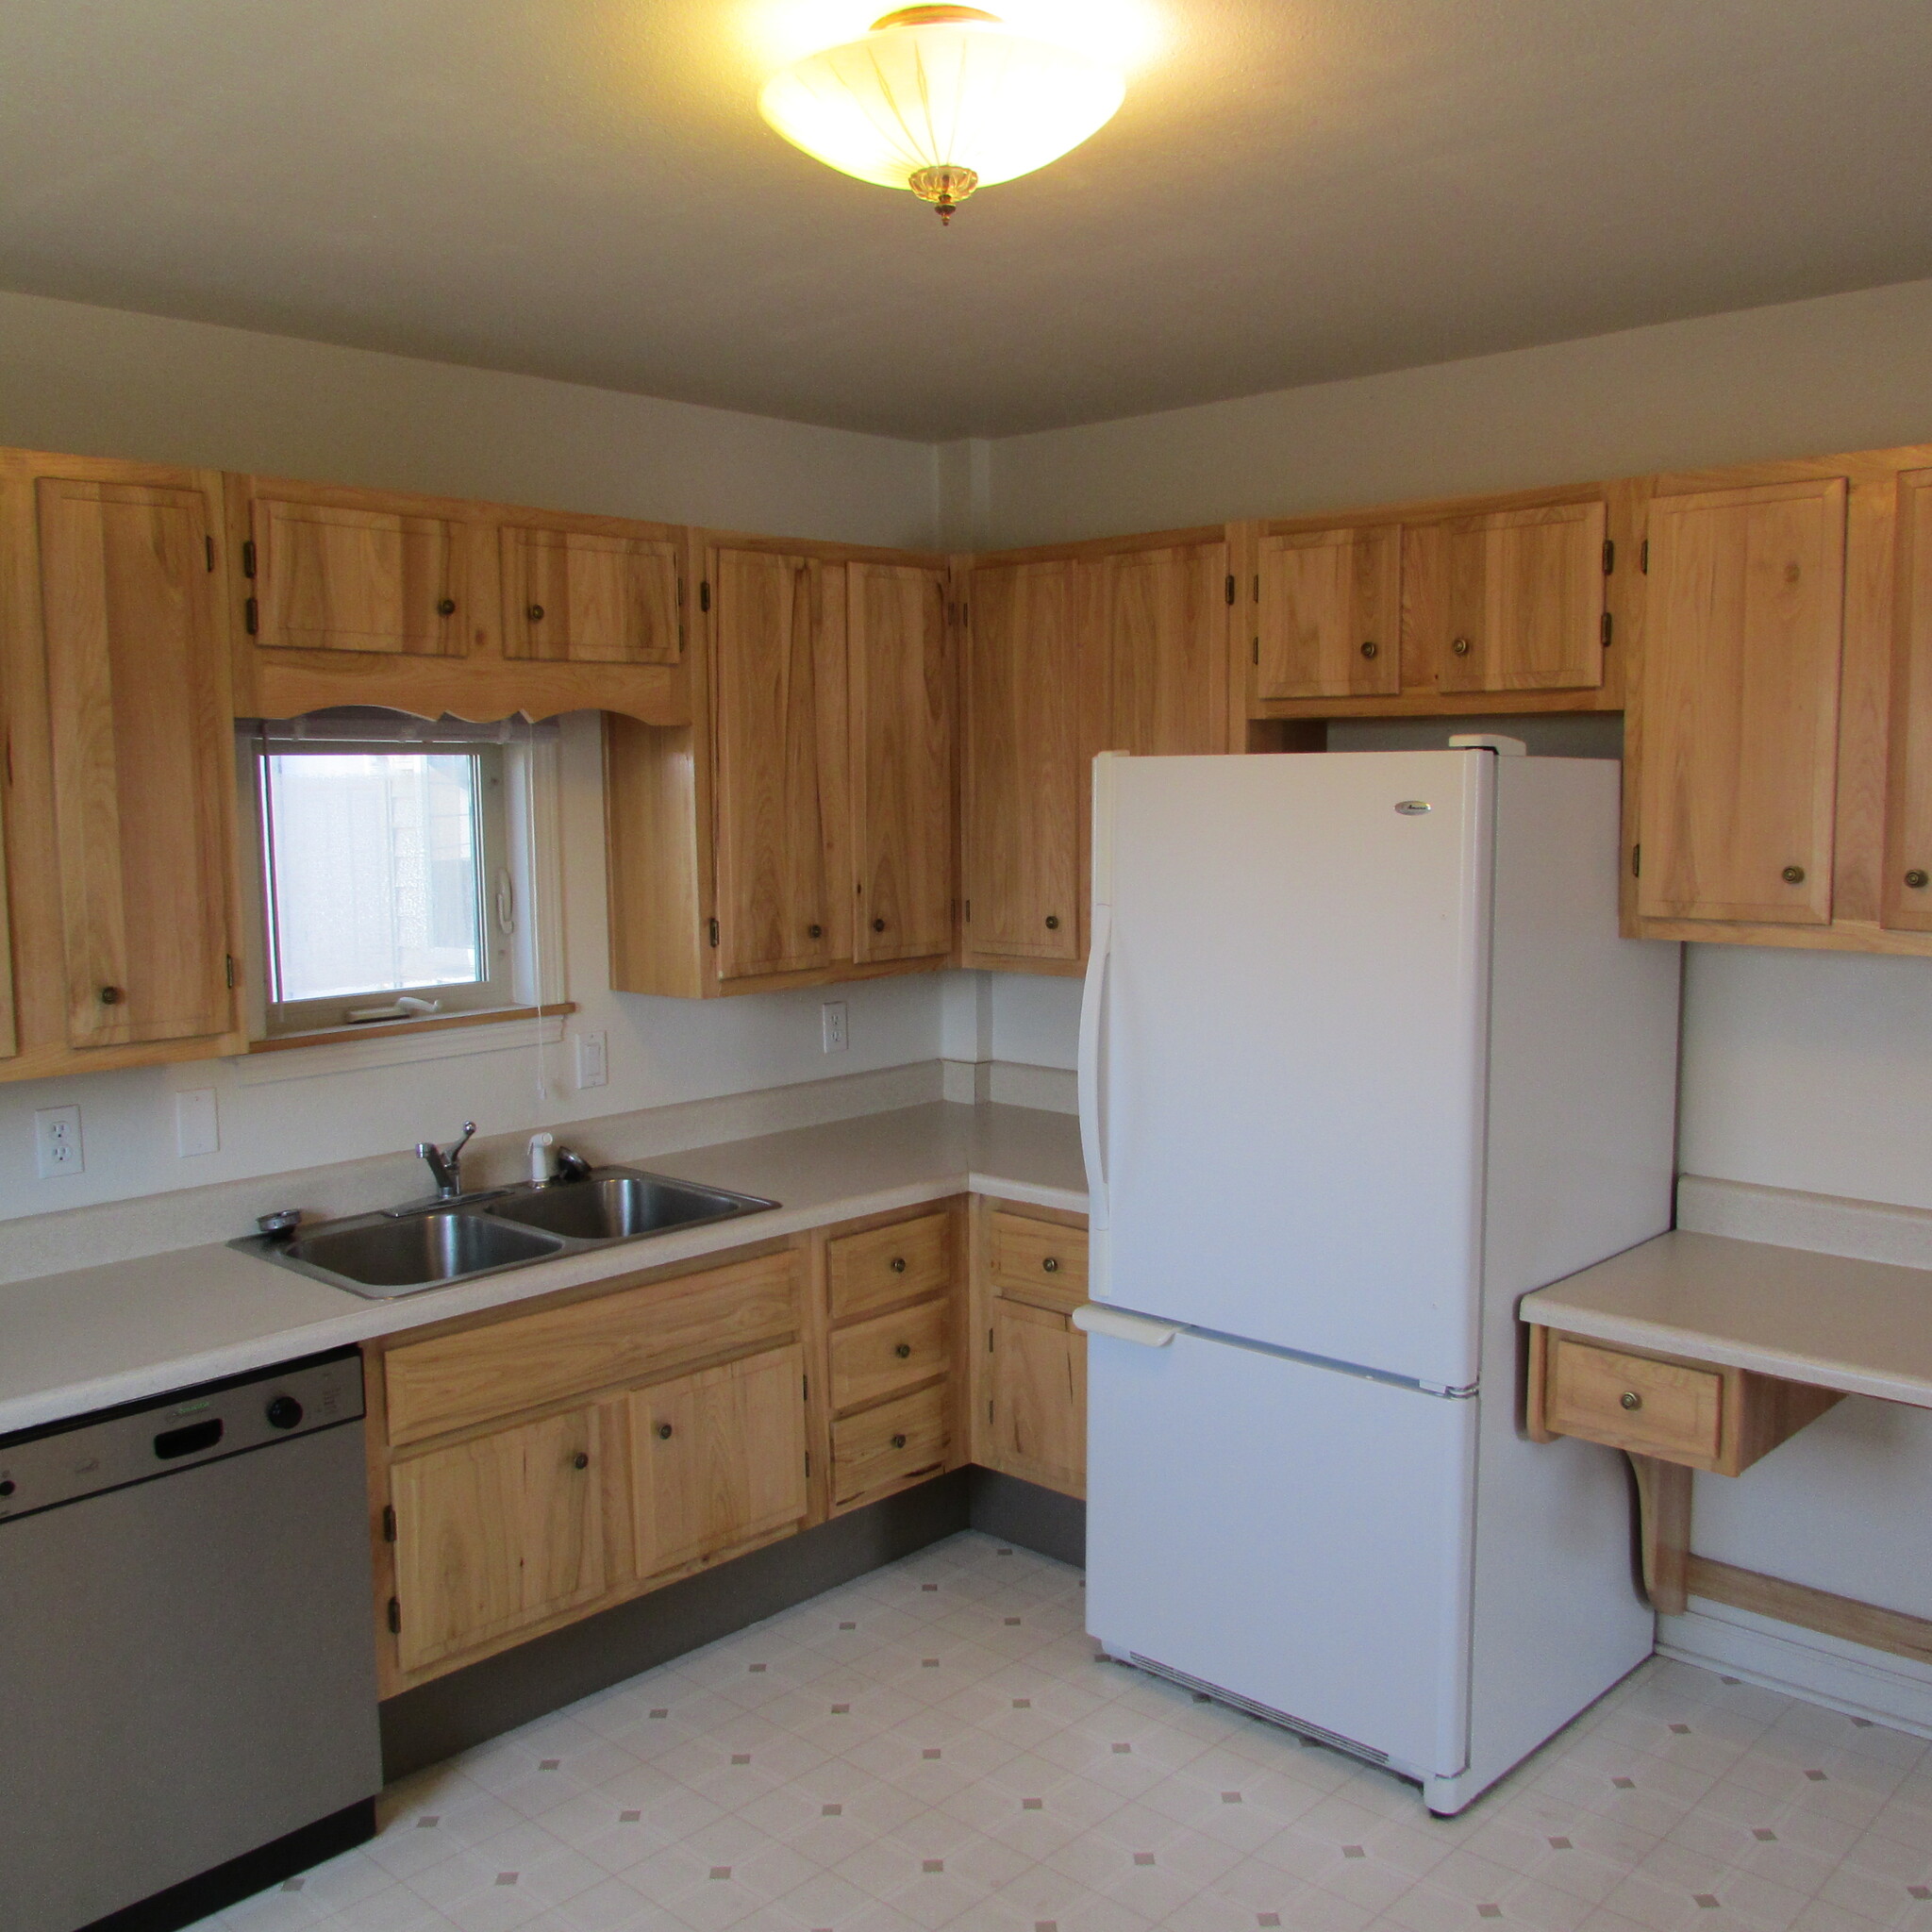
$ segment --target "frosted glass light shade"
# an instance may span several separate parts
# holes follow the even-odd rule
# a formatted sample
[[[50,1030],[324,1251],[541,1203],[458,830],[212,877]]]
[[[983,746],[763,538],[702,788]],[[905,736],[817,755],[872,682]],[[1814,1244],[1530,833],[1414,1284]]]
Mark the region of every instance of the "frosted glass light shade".
[[[1085,141],[1110,118],[1124,100],[1124,78],[1103,61],[1075,50],[1011,32],[995,18],[964,7],[910,7],[882,19],[863,39],[812,54],[774,76],[761,91],[759,108],[774,130],[816,158],[862,180],[925,192],[913,177],[930,170],[969,171],[979,186],[1004,181],[1038,169]]]

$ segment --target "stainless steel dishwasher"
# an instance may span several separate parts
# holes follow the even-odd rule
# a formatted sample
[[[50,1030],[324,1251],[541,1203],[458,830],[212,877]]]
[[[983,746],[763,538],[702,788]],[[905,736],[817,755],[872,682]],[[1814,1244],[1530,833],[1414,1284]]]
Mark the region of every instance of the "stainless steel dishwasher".
[[[0,1439],[0,1932],[74,1932],[81,1926],[148,1932],[183,1925],[370,1836],[380,1780],[359,1357],[352,1348]]]

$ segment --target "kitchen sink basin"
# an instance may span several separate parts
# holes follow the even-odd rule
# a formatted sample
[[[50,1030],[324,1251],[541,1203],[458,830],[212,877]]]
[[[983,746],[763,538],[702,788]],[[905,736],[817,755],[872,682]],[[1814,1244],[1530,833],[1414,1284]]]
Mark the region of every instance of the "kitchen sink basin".
[[[325,1226],[288,1242],[286,1256],[365,1289],[392,1291],[433,1286],[547,1257],[560,1252],[564,1244],[555,1237],[467,1211],[443,1211]]]
[[[488,1205],[487,1213],[502,1221],[587,1241],[626,1241],[675,1228],[723,1219],[772,1205],[761,1200],[629,1172],[601,1171],[583,1181],[519,1191]]]
[[[621,1168],[592,1170],[582,1179],[478,1192],[452,1201],[350,1217],[304,1228],[289,1239],[254,1235],[229,1242],[231,1247],[371,1299],[394,1298],[567,1255],[586,1252],[775,1208],[774,1201]]]

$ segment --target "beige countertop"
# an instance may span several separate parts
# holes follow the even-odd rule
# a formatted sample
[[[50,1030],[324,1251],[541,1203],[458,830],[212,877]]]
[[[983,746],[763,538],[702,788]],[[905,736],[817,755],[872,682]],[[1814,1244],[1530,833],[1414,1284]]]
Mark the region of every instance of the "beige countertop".
[[[1007,1106],[934,1103],[668,1155],[648,1163],[653,1172],[774,1198],[781,1207],[765,1213],[574,1256],[391,1301],[369,1301],[218,1243],[0,1286],[0,1435],[342,1345],[833,1223],[970,1191],[1084,1212],[1087,1200],[1076,1123],[1066,1115]]]
[[[1526,1296],[1519,1307],[1524,1320],[1617,1344],[1673,1354],[1881,1399],[1932,1408],[1932,1271],[1678,1230],[1665,1234]]]

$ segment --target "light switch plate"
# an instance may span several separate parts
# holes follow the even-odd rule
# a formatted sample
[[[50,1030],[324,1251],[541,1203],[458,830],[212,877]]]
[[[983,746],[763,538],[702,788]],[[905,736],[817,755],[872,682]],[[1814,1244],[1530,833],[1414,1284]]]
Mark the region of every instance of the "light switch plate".
[[[76,1105],[36,1110],[34,1118],[38,1177],[43,1179],[72,1175],[84,1172],[84,1151],[81,1134],[80,1110]]]
[[[176,1092],[175,1098],[177,1157],[185,1158],[211,1155],[219,1151],[220,1140],[216,1089],[205,1088]]]
[[[608,1052],[606,1032],[600,1030],[592,1032],[579,1032],[575,1035],[576,1086],[580,1089],[600,1088],[608,1085]]]
[[[823,1048],[825,1054],[843,1052],[848,1048],[848,1018],[847,1002],[834,1001],[821,1004]]]

